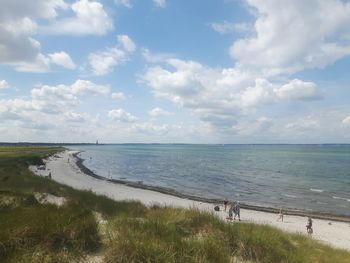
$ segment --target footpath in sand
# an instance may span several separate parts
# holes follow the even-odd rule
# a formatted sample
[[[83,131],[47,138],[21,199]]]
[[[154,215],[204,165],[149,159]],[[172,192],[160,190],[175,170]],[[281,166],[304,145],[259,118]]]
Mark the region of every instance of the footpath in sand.
[[[125,185],[112,183],[94,178],[83,173],[76,164],[77,159],[72,156],[78,151],[65,151],[46,160],[46,170],[38,170],[36,166],[31,166],[30,169],[38,175],[47,177],[50,171],[53,180],[80,190],[90,190],[100,195],[104,195],[110,198],[118,201],[125,200],[136,200],[141,202],[146,205],[158,204],[177,207],[190,208],[197,208],[204,211],[213,211],[213,204],[186,199],[153,191],[131,187]],[[313,219],[314,238],[334,247],[350,250],[350,223]],[[302,216],[285,216],[284,221],[277,221],[278,216],[277,214],[245,209],[241,209],[241,216],[242,222],[249,222],[269,225],[286,231],[305,234],[307,218]],[[224,220],[227,216],[227,212],[221,211],[215,213]]]

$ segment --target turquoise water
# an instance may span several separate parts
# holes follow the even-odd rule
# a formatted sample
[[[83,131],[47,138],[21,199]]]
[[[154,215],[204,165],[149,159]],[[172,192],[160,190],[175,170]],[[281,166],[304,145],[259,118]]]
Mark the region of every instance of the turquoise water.
[[[121,145],[103,145],[79,146],[75,148],[85,151],[79,155],[86,160],[84,164],[97,174],[105,177],[130,181],[142,181],[143,184],[171,188],[183,193],[209,198],[219,198],[233,200],[238,200],[244,203],[262,206],[290,208],[344,215],[350,216],[350,145],[166,145],[125,144]]]

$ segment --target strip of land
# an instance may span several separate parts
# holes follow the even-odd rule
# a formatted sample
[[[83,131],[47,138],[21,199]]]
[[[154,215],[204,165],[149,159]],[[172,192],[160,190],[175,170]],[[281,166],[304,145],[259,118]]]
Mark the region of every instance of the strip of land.
[[[132,187],[126,185],[113,183],[90,176],[83,171],[77,164],[79,160],[74,155],[78,152],[70,150],[55,155],[46,160],[46,170],[40,170],[35,166],[31,166],[31,170],[41,176],[47,176],[50,174],[53,180],[81,190],[90,190],[98,194],[106,196],[118,201],[125,200],[135,200],[140,201],[146,205],[158,204],[162,205],[187,208],[195,208],[205,211],[213,211],[213,204],[184,198],[154,191]],[[314,238],[334,247],[350,250],[350,222],[339,222],[335,220],[314,219],[313,227],[314,231],[313,238]],[[305,227],[307,220],[306,216],[289,215],[285,217],[283,222],[277,220],[278,216],[276,213],[272,213],[247,209],[241,209],[241,214],[242,222],[253,222],[253,223],[270,225],[289,232],[300,233],[306,233]],[[227,216],[227,212],[221,211],[215,213],[224,220]]]

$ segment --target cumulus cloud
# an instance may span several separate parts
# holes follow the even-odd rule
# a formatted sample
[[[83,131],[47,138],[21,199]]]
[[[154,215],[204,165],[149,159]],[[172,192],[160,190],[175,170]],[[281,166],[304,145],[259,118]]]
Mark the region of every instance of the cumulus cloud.
[[[2,89],[6,89],[10,88],[10,87],[9,83],[5,80],[0,80],[0,91]]]
[[[154,4],[158,7],[165,8],[166,4],[166,1],[164,0],[153,0]]]
[[[164,109],[157,107],[155,108],[151,109],[153,110],[148,111],[148,115],[154,118],[156,118],[162,116],[168,116],[173,114],[169,112],[164,110]]]
[[[279,98],[284,99],[306,100],[315,100],[322,99],[323,95],[321,91],[317,88],[316,84],[312,82],[305,82],[301,80],[297,79],[295,79],[290,82],[276,89],[275,90]]]
[[[203,121],[208,122],[218,127],[229,127],[236,124],[238,119],[252,112],[258,107],[274,103],[281,103],[286,100],[313,100],[320,99],[320,92],[315,84],[311,82],[306,82],[296,79],[285,83],[272,82],[267,79],[258,77],[250,72],[246,72],[236,68],[216,69],[211,68],[194,61],[185,61],[177,59],[168,59],[165,66],[154,66],[147,69],[141,80],[145,82],[151,89],[155,96],[165,98],[182,107],[189,109]]]
[[[115,92],[111,94],[112,99],[119,100],[124,100],[126,99],[125,95],[121,92]]]
[[[65,85],[61,84],[56,86],[42,85],[31,90],[30,96],[21,98],[9,99],[0,100],[0,122],[4,124],[7,128],[6,132],[0,135],[3,139],[10,140],[27,139],[31,140],[48,141],[58,140],[79,141],[84,137],[84,141],[91,136],[94,132],[96,125],[102,125],[97,118],[91,116],[84,112],[77,111],[82,103],[85,96],[92,95],[101,95],[103,96],[109,92],[109,87],[101,85],[85,80],[78,80],[70,85]],[[20,129],[20,134],[15,132]],[[15,134],[20,137],[12,137]]]
[[[114,2],[118,5],[122,5],[128,8],[131,8],[132,6],[131,0],[114,0]]]
[[[106,12],[102,3],[96,1],[84,0],[79,0],[70,6],[71,10],[73,11],[75,16],[71,17],[56,19],[53,23],[48,26],[42,28],[44,32],[52,34],[61,34],[76,35],[80,36],[85,35],[103,35],[114,28],[112,19]]]
[[[126,61],[127,57],[126,53],[122,50],[117,48],[108,48],[107,50],[89,54],[89,63],[91,67],[94,74],[98,76],[105,75],[113,71],[114,67]]]
[[[15,63],[14,62],[15,69],[20,72],[42,73],[46,73],[46,72],[50,71],[50,58],[40,53],[36,56],[35,60],[28,62],[30,61],[26,61]]]
[[[2,3],[0,13],[0,63],[14,66],[17,71],[24,72],[48,72],[50,69],[50,64],[55,63],[65,67],[72,68],[73,64],[68,54],[63,52],[50,54],[49,56],[41,53],[41,44],[32,37],[37,33],[38,25],[36,21],[39,19],[47,19],[51,20],[56,18],[58,14],[56,10],[68,9],[68,5],[63,0],[50,0],[24,1],[15,0],[8,2]]]
[[[247,23],[236,23],[225,21],[224,22],[218,23],[211,23],[210,25],[213,30],[221,34],[225,34],[233,32],[238,32],[242,33],[251,32],[253,29],[252,25]]]
[[[108,86],[103,85],[99,85],[87,80],[78,80],[73,84],[71,86],[71,90],[73,94],[82,95],[89,93],[104,95],[107,95],[110,91],[110,87]]]
[[[348,116],[342,120],[342,124],[346,125],[344,126],[349,126],[350,128],[350,116]]]
[[[109,119],[110,118],[114,121],[126,123],[131,123],[136,121],[138,119],[130,113],[126,111],[123,109],[115,109],[108,112]]]
[[[69,55],[65,52],[61,51],[62,52],[59,52],[48,54],[48,58],[49,57],[51,62],[58,65],[62,66],[68,69],[72,69],[72,70],[76,68],[76,66],[75,64]]]
[[[56,9],[60,8],[65,9],[69,6],[62,0],[41,0],[31,1],[13,0],[10,1],[2,1],[1,5],[0,14],[0,19],[5,17],[8,19],[16,19],[24,17],[30,17],[43,18],[47,19],[56,17],[57,13]]]
[[[126,51],[131,53],[135,51],[136,49],[136,45],[130,37],[126,35],[118,35],[117,38],[119,43]]]
[[[107,48],[103,51],[99,51],[94,53],[89,53],[89,63],[91,67],[93,74],[100,76],[110,73],[114,70],[115,66],[119,65],[123,63],[129,59],[129,55],[135,51],[136,47],[135,43],[126,35],[120,35],[117,37],[119,46]]]
[[[350,21],[350,3],[346,1],[336,0],[327,1],[309,0],[306,5],[305,2],[292,0],[284,1],[273,0],[269,1],[247,0],[247,3],[256,10],[257,18],[254,25],[256,33],[253,36],[237,40],[231,47],[231,56],[242,66],[255,69],[270,75],[285,73],[292,73],[307,68],[323,67],[332,63],[341,58],[350,54],[350,41],[344,38],[350,31],[349,25]]]
[[[149,50],[150,49],[144,48],[142,50],[142,56],[147,62],[152,63],[159,63],[171,58],[175,56],[173,54],[165,53],[154,53]]]

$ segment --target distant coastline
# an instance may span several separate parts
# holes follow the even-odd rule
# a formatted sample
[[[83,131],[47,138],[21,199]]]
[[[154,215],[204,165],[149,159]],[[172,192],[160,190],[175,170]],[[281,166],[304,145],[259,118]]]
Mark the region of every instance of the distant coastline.
[[[293,143],[155,143],[157,142],[149,143],[137,143],[133,142],[121,143],[100,143],[96,144],[96,142],[73,143],[69,143],[61,142],[63,143],[43,142],[0,142],[0,146],[63,146],[61,147],[68,146],[74,146],[89,145],[93,146],[94,145],[98,146],[109,145],[211,145],[215,146],[219,145],[223,146],[238,145],[252,145],[250,146],[258,145],[267,145],[271,146],[275,145],[278,146],[289,145],[304,146],[302,145],[309,146],[307,145],[314,146],[340,146],[344,145],[349,147],[350,143]]]

